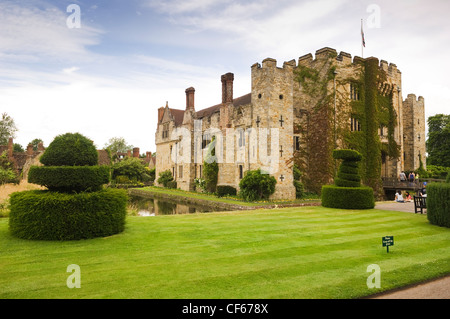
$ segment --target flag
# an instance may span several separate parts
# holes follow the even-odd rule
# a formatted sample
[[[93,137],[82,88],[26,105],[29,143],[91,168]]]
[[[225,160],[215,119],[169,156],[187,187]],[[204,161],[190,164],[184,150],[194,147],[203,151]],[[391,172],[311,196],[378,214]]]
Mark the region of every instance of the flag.
[[[363,29],[363,24],[361,19],[361,30],[362,44],[364,48],[365,46],[365,41]]]

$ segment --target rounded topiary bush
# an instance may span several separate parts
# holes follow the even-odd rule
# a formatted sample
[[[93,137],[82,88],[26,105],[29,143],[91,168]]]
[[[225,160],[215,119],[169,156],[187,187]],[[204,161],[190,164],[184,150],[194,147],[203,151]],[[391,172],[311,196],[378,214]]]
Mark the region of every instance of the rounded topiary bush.
[[[65,192],[94,191],[101,189],[102,185],[108,183],[110,178],[110,170],[108,166],[34,166],[30,168],[28,175],[28,182],[47,187],[50,190]]]
[[[98,153],[92,141],[86,137],[78,133],[68,133],[58,136],[52,141],[43,154],[40,159],[40,162],[46,166],[93,166],[98,164]]]
[[[10,198],[10,231],[14,236],[25,239],[42,240],[74,240],[108,236],[124,231],[126,213],[127,195],[124,190],[114,189],[104,189],[97,192],[84,192],[76,194],[71,194],[48,191],[28,191],[13,193]]]
[[[342,159],[343,161],[340,166],[336,177],[335,178],[335,185],[326,185],[322,186],[322,206],[334,208],[355,209],[364,209],[373,208],[375,205],[373,189],[369,187],[361,186],[361,177],[358,172],[358,162],[362,160],[362,156],[359,152],[352,150],[345,149],[343,150],[333,150],[333,157],[336,159]]]
[[[41,157],[41,162],[45,165],[39,167],[35,166],[31,167],[28,176],[28,181],[49,188],[44,191],[32,191],[16,193],[11,196],[9,225],[12,234],[18,237],[28,239],[57,240],[68,240],[90,238],[112,235],[123,231],[125,222],[126,212],[127,194],[125,190],[107,189],[102,189],[103,185],[109,182],[111,169],[107,166],[97,166],[98,154],[92,141],[78,133],[68,133],[56,137]]]

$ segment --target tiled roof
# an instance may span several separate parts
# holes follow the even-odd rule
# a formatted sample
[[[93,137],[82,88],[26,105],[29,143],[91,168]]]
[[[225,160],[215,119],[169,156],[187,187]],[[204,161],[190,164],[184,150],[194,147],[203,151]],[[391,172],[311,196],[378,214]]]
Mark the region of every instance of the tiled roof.
[[[175,125],[178,126],[182,124],[184,116],[184,110],[175,109],[169,108],[169,110],[173,117],[175,122]]]
[[[214,113],[219,111],[222,104],[218,104],[202,110],[196,112],[197,118],[201,118],[210,116]],[[247,94],[237,98],[233,99],[233,106],[237,107],[238,106],[249,104],[251,103],[251,93]]]

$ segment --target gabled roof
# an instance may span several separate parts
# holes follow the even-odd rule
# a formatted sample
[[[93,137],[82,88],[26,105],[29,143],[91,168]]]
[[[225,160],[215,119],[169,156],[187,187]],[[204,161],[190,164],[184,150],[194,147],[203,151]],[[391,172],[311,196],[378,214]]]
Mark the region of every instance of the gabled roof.
[[[174,119],[176,127],[182,124],[183,123],[184,113],[186,111],[182,110],[169,108],[169,110]]]
[[[219,111],[222,104],[218,104],[202,110],[196,112],[197,118],[201,118],[210,116],[214,113]],[[242,96],[235,99],[233,99],[233,106],[235,107],[243,105],[250,104],[251,102],[251,92],[247,94]]]
[[[223,104],[222,103],[197,111],[195,116],[200,119],[206,117],[210,116],[216,112],[219,112],[220,108]],[[173,118],[175,122],[175,126],[180,126],[183,122],[185,110],[175,109],[166,107],[166,111],[168,109]],[[247,94],[237,98],[233,99],[233,106],[236,107],[243,105],[251,104],[251,93]]]

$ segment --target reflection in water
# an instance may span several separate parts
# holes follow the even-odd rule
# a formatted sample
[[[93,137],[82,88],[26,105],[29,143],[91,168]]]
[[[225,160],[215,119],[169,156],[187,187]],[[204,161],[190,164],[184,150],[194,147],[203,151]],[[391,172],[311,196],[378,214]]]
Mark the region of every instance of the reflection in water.
[[[173,201],[162,200],[130,195],[129,198],[129,206],[130,210],[134,212],[138,216],[149,216],[162,215],[185,214],[201,212],[211,212],[215,209],[208,207],[203,207],[198,205],[184,204],[180,204]]]

